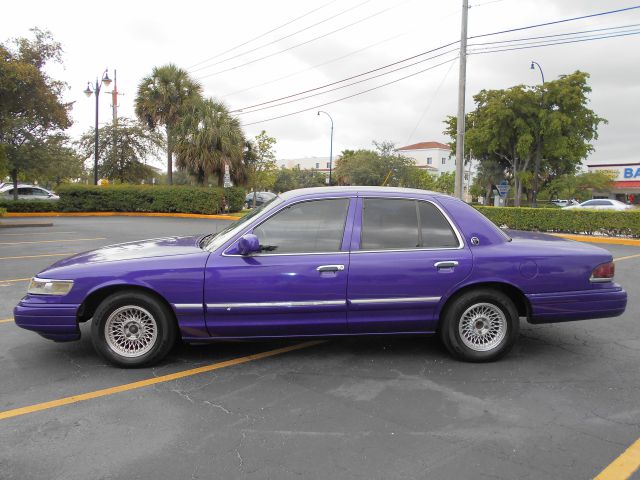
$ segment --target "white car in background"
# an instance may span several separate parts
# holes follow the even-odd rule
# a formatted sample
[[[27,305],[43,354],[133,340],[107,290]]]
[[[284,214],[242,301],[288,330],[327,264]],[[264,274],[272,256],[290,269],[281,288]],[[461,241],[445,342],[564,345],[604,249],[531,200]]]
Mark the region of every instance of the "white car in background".
[[[588,200],[577,205],[573,205],[562,208],[565,209],[584,209],[607,210],[612,210],[621,211],[628,210],[633,208],[633,206],[614,199],[591,199],[593,200]]]
[[[23,184],[18,184],[18,200],[43,200],[48,201],[59,200],[59,196],[54,193],[39,186]],[[14,200],[13,191],[14,189],[13,184],[7,183],[0,185],[0,199],[9,200]]]

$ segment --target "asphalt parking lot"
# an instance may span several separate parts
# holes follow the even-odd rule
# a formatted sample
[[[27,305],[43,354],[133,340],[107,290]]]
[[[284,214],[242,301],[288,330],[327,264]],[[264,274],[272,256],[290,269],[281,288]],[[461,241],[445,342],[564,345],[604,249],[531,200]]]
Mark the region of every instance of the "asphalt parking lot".
[[[630,294],[627,312],[619,318],[537,326],[522,323],[521,338],[509,356],[493,364],[465,364],[451,359],[436,338],[404,338],[332,340],[316,344],[296,342],[221,343],[202,346],[179,345],[159,367],[124,371],[107,365],[93,352],[86,323],[80,342],[57,344],[15,326],[10,319],[13,307],[25,292],[29,277],[63,256],[113,243],[151,237],[216,231],[224,227],[225,221],[163,218],[53,218],[54,227],[0,229],[0,479],[174,479],[249,478],[360,479],[593,478],[640,437],[640,247],[605,245],[618,260],[616,278]],[[36,405],[17,416],[2,418],[3,412]]]

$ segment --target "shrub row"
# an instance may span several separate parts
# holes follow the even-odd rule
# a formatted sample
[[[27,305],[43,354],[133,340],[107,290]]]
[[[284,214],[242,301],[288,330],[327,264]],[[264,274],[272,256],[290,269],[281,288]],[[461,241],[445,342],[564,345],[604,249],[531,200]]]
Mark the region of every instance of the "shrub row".
[[[0,208],[0,217],[4,216],[6,213],[6,209],[2,208]]]
[[[498,226],[505,226],[510,229],[579,234],[599,234],[604,235],[640,237],[640,211],[607,211],[547,208],[509,207],[480,207],[475,207]]]
[[[125,212],[148,212],[214,214],[223,213],[225,201],[229,212],[241,211],[244,201],[244,189],[234,187],[225,189],[183,186],[155,186],[131,185],[91,186],[70,184],[58,187],[56,191],[60,196],[60,201],[14,201],[8,200],[0,201],[0,207],[12,212],[100,212],[104,211]]]

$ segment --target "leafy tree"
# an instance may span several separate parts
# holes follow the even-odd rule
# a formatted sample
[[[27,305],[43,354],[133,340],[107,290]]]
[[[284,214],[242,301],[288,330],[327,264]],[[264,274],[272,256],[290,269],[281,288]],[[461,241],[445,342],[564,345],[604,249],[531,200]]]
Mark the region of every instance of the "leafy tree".
[[[33,39],[23,38],[14,39],[6,44],[0,44],[0,164],[8,171],[15,186],[20,176],[44,167],[42,161],[57,162],[54,156],[44,154],[47,148],[59,144],[49,138],[72,125],[69,113],[72,104],[63,103],[62,94],[66,86],[63,82],[52,79],[46,72],[46,67],[50,62],[61,63],[61,45],[52,38],[51,33],[32,28]],[[14,194],[17,199],[17,189],[14,187]]]
[[[437,191],[448,194],[450,195],[454,193],[455,177],[455,172],[449,172],[447,173],[442,173],[436,178],[434,189]]]
[[[356,185],[373,185],[406,186],[415,179],[414,175],[415,161],[398,154],[393,143],[389,142],[374,142],[375,150],[344,150],[336,162],[335,174],[339,184]]]
[[[248,186],[255,192],[259,190],[268,190],[275,187],[274,186],[278,172],[276,164],[276,159],[274,147],[277,142],[276,138],[269,136],[264,130],[256,136],[254,140],[250,141],[247,148],[248,152],[245,156],[248,176]],[[255,206],[256,198],[254,193],[253,206]]]
[[[64,182],[76,180],[85,176],[87,172],[84,167],[84,161],[85,157],[78,153],[67,136],[60,134],[48,136],[43,148],[36,149],[32,154],[37,160],[38,169],[29,173],[31,181],[40,183],[52,188]]]
[[[129,119],[120,119],[116,125],[110,124],[99,129],[99,156],[101,165],[100,170],[105,177],[124,183],[130,182],[137,183],[154,175],[155,170],[146,164],[148,157],[155,157],[165,144],[163,137],[160,133],[148,130],[142,125]],[[92,128],[82,136],[78,143],[80,150],[87,158],[93,154],[94,144],[94,132]]]
[[[229,166],[231,177],[238,183],[242,183],[246,175],[244,171],[243,156],[245,141],[239,121],[234,117],[230,115],[225,105],[212,99],[194,101],[186,110],[175,130],[177,134],[175,146],[178,167],[186,170],[195,176],[198,184],[202,185],[208,175],[217,175],[218,186],[222,187],[224,183],[225,164]]]
[[[507,177],[513,183],[515,192],[515,205],[519,207],[523,189],[528,185],[533,203],[539,187],[553,180],[556,176],[574,172],[576,167],[593,149],[590,142],[597,138],[598,125],[606,121],[588,108],[588,94],[592,91],[587,82],[589,74],[577,71],[536,87],[515,86],[505,90],[483,90],[473,97],[477,108],[466,116],[466,126],[465,157],[471,153],[482,162],[488,161],[497,162],[503,166]],[[447,127],[445,132],[455,139],[456,117],[448,117],[445,121]]]
[[[305,188],[325,186],[326,184],[326,178],[324,174],[316,170],[304,170],[297,168],[287,169],[289,168],[281,168],[277,173],[273,188],[278,192],[282,192],[300,188]]]
[[[411,168],[406,185],[407,187],[434,191],[436,188],[436,182],[437,176],[431,173],[416,166]]]
[[[582,201],[592,198],[594,191],[599,192],[609,192],[618,173],[604,170],[587,172],[576,175],[563,175],[558,177],[548,184],[546,188],[542,193],[543,196],[548,195],[550,199],[558,198],[567,199],[578,199]]]
[[[176,140],[174,131],[188,106],[200,100],[202,88],[198,82],[191,78],[187,71],[171,63],[161,67],[154,67],[151,75],[143,78],[138,87],[135,103],[135,111],[137,118],[152,130],[156,130],[161,127],[165,128],[166,138],[167,160],[167,182],[172,185],[173,159],[172,154]]]

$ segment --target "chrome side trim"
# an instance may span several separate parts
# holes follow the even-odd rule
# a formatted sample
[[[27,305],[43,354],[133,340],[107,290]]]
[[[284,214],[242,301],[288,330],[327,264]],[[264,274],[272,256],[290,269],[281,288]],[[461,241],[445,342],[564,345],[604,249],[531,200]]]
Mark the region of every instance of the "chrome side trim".
[[[207,308],[216,309],[225,308],[223,309],[238,308],[248,308],[283,307],[312,306],[338,306],[347,304],[345,300],[330,300],[326,301],[302,301],[280,302],[251,302],[229,303],[216,303],[206,304]]]
[[[390,298],[359,299],[353,299],[348,301],[353,304],[367,304],[390,303],[410,303],[414,302],[435,303],[440,301],[441,297],[437,296],[433,296],[431,297],[412,297]]]
[[[203,303],[199,303],[197,304],[173,304],[176,309],[185,309],[202,308],[204,307]]]
[[[614,279],[613,278],[595,277],[591,276],[589,280],[592,283],[612,283]]]

